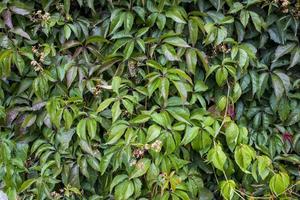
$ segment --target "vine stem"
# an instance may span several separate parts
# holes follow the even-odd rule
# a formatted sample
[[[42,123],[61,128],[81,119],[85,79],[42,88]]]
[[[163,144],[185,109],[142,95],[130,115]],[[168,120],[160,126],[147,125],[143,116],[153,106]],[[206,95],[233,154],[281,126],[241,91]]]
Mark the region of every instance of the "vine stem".
[[[268,197],[256,197],[246,194],[248,193],[243,192],[243,194],[244,195],[247,197],[254,199],[259,199],[266,200],[270,198]],[[242,193],[240,190],[236,189],[235,188],[235,193],[243,199],[246,199],[243,197],[242,196],[240,193]]]
[[[243,192],[244,195],[248,197],[251,197],[253,199],[260,199],[265,200],[270,198],[268,197],[255,197],[250,195],[245,192]],[[283,194],[294,187],[300,184],[298,183],[296,183],[292,185],[286,189],[286,190],[279,194],[277,195],[279,196]],[[298,193],[292,192],[293,194],[299,197],[300,197],[300,195]],[[241,194],[241,191],[237,189],[235,190],[237,194],[239,191]],[[239,194],[238,196],[240,196]]]

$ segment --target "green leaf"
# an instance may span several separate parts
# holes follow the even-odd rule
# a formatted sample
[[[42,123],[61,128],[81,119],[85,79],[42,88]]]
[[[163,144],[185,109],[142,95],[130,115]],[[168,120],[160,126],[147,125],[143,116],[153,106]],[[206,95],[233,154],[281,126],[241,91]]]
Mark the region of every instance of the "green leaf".
[[[225,154],[222,149],[221,145],[220,144],[216,144],[211,150],[210,149],[207,155],[207,159],[208,161],[213,163],[214,167],[222,171],[224,170],[224,165],[227,159],[226,155]]]
[[[290,183],[290,179],[288,174],[284,172],[280,172],[276,174],[270,179],[270,181],[269,186],[272,192],[275,193],[276,196],[279,196],[285,192],[288,187]]]
[[[140,37],[147,33],[149,31],[149,27],[145,27],[140,29],[139,29],[137,33],[136,32],[136,37]]]
[[[151,117],[149,115],[145,115],[141,114],[139,115],[133,119],[129,121],[131,122],[129,123],[137,124],[141,124],[147,122]]]
[[[147,143],[151,142],[156,139],[156,138],[160,136],[161,130],[161,128],[155,124],[154,124],[150,126],[147,131],[146,141]]]
[[[77,125],[76,132],[79,137],[80,138],[84,140],[86,140],[86,121],[88,120],[84,119],[81,119]]]
[[[276,62],[279,58],[291,52],[293,52],[291,51],[295,48],[296,44],[294,43],[289,43],[285,45],[280,45],[276,48],[275,53],[275,57],[273,61],[271,62]]]
[[[190,115],[189,111],[187,111],[189,110],[181,107],[170,107],[166,109],[170,114],[173,117],[180,122],[182,122],[186,123],[190,125],[189,119]]]
[[[163,40],[163,42],[164,42],[174,46],[183,47],[190,47],[182,38],[178,37],[169,37]]]
[[[145,53],[145,44],[143,40],[141,39],[137,39],[136,41],[141,50]]]
[[[269,167],[270,167],[272,162],[269,157],[262,155],[264,156],[259,156],[257,157],[258,165],[258,172],[262,179],[263,180],[267,177],[270,171]]]
[[[14,28],[10,29],[10,31],[16,34],[29,40],[31,40],[31,39],[28,33],[26,32],[21,28]]]
[[[172,61],[179,61],[180,59],[177,55],[175,50],[171,45],[165,44],[161,46],[162,50],[163,53],[167,60]]]
[[[199,127],[193,127],[187,126],[186,129],[185,134],[181,142],[182,145],[186,145],[192,141],[197,135],[198,133],[199,135]]]
[[[112,114],[112,121],[114,122],[118,119],[122,112],[121,108],[120,107],[120,101],[116,101],[113,105],[111,110]]]
[[[121,200],[129,199],[129,197],[133,195],[134,191],[134,185],[132,181],[126,180],[125,181],[116,186],[115,191],[115,198],[118,199],[123,199]]]
[[[85,43],[87,44],[94,43],[108,43],[109,41],[103,37],[98,35],[93,35],[95,36],[90,36],[86,39]]]
[[[263,23],[260,17],[257,13],[251,11],[249,12],[254,25],[256,30],[259,32],[261,32],[261,29],[263,25],[262,23]]]
[[[95,119],[87,119],[86,124],[88,132],[89,135],[91,139],[94,139],[96,135],[97,129],[97,123]]]
[[[242,10],[240,13],[240,20],[244,27],[246,27],[249,21],[249,16],[250,18],[249,11],[246,10]]]
[[[222,96],[218,99],[217,104],[217,108],[221,111],[223,111],[226,107],[227,102],[227,98],[224,96]]]
[[[133,171],[130,174],[129,178],[131,179],[139,177],[145,174],[148,170],[150,166],[151,162],[151,160],[146,158],[142,158],[144,159],[141,159],[136,163],[134,167],[135,167]]]
[[[171,73],[179,75],[183,80],[187,80],[191,85],[193,85],[193,81],[192,80],[189,76],[190,75],[188,75],[182,70],[174,68],[170,69],[168,69],[168,73]]]
[[[245,67],[245,65],[249,62],[249,58],[247,52],[243,49],[240,48],[239,51],[239,66],[241,67]]]
[[[67,87],[69,88],[75,79],[77,75],[78,71],[78,68],[76,67],[71,67],[67,72],[66,81],[67,79]]]
[[[186,102],[188,95],[188,85],[180,81],[173,81],[173,83],[175,86],[177,90],[180,95],[181,98],[183,102]]]
[[[165,26],[166,22],[166,16],[162,14],[158,14],[156,22],[157,26],[160,30],[163,30]]]
[[[67,110],[69,109],[65,109],[63,113],[63,118],[65,122],[65,127],[67,130],[71,128],[73,122],[73,118],[72,114]]]
[[[239,2],[234,2],[232,6],[230,8],[229,12],[230,14],[235,13],[236,13],[244,8],[243,4]]]
[[[161,78],[161,82],[160,91],[162,96],[165,101],[167,101],[169,93],[169,88],[170,84],[168,79],[166,78]]]
[[[288,118],[290,111],[290,106],[288,101],[287,98],[281,98],[281,99],[279,103],[278,109],[279,117],[282,120],[280,121],[284,121]]]
[[[233,91],[232,97],[233,103],[237,102],[237,101],[240,97],[242,93],[242,90],[239,83],[237,82],[236,82],[233,88],[233,89],[232,93]]]
[[[234,154],[235,161],[243,172],[247,173],[251,173],[248,170],[248,168],[250,165],[252,161],[255,157],[255,151],[249,146],[245,144],[242,144],[238,146],[235,151]]]
[[[125,16],[124,27],[125,27],[125,31],[128,32],[130,31],[133,25],[134,19],[134,17],[131,12],[127,12]]]
[[[101,103],[97,109],[96,113],[97,111],[97,113],[102,111],[106,109],[111,103],[115,101],[115,99],[113,98],[110,98],[106,99],[102,102]]]
[[[190,73],[195,74],[196,72],[197,58],[197,54],[195,50],[190,48],[188,49],[187,50],[185,54],[186,60],[186,62],[187,66]]]
[[[19,53],[15,53],[14,55],[13,53],[13,60],[17,67],[20,74],[23,74],[23,72],[25,68],[25,63],[22,57]]]
[[[144,22],[145,20],[145,9],[139,6],[134,6],[133,9]]]
[[[163,70],[163,68],[160,64],[153,60],[148,60],[146,64],[151,67],[157,69],[161,71]]]
[[[237,145],[239,134],[239,129],[237,125],[233,122],[230,122],[226,127],[225,131],[226,141],[230,150],[233,152],[236,145]]]
[[[229,200],[231,200],[233,198],[235,191],[234,191],[236,187],[236,183],[232,180],[228,180],[220,182],[221,194],[222,195],[224,199]]]
[[[112,153],[108,154],[107,154],[102,157],[100,161],[100,170],[102,176],[105,172],[108,166],[109,165],[114,154]]]
[[[82,45],[81,44],[81,42],[73,40],[68,40],[70,41],[65,42],[60,50],[63,51],[74,47]]]
[[[128,178],[128,176],[124,174],[120,174],[122,175],[118,175],[114,177],[111,183],[110,188],[110,192],[112,192],[113,188],[122,182],[127,178]]]
[[[291,61],[288,69],[289,69],[300,63],[300,48],[297,48],[296,51],[295,49],[291,55]]]
[[[71,35],[71,31],[70,27],[66,24],[64,26],[64,37],[68,40],[69,39]]]
[[[29,179],[23,182],[21,186],[18,191],[20,193],[24,192],[26,189],[27,189],[38,180],[36,179],[33,178]]]
[[[118,30],[123,24],[125,17],[126,13],[121,11],[121,9],[115,9],[111,14],[110,21],[111,19],[110,30],[110,34],[112,34]]]
[[[121,124],[118,124],[112,127],[109,133],[109,136],[106,144],[113,144],[117,142],[122,136],[126,130],[128,126],[125,124],[119,123]]]
[[[217,29],[217,38],[215,42],[215,45],[219,45],[220,44],[224,41],[227,36],[227,29],[225,27],[221,27]]]
[[[124,52],[124,58],[125,60],[129,59],[134,49],[134,41],[132,40],[128,42],[125,47]]]
[[[114,76],[112,80],[112,88],[115,93],[118,93],[121,83],[122,79],[118,76]]]
[[[211,140],[210,135],[209,133],[205,131],[201,131],[192,142],[192,146],[194,150],[200,151],[200,154],[203,155],[203,154],[208,152],[211,148],[212,142],[212,138]]]
[[[23,129],[24,128],[27,128],[31,126],[35,123],[37,116],[34,114],[29,114],[28,116],[27,114],[22,124]]]
[[[160,113],[153,113],[151,116],[152,120],[158,124],[166,128],[171,127],[171,120],[169,114],[166,112],[164,111]]]
[[[188,21],[189,34],[190,40],[193,46],[195,46],[196,43],[198,39],[198,25],[196,21],[195,20],[197,19],[193,19],[193,18]]]
[[[166,12],[166,17],[168,17],[172,19],[176,22],[179,23],[184,23],[185,25],[186,21],[185,20],[178,9],[175,8],[177,7],[173,7]]]
[[[274,89],[274,92],[276,96],[277,101],[278,100],[283,96],[284,92],[285,91],[284,86],[280,78],[276,75],[272,74],[271,76],[272,80],[272,84]]]
[[[216,80],[216,81],[219,86],[221,86],[225,83],[226,79],[227,81],[228,73],[226,68],[219,68],[219,70],[218,68],[215,76]]]
[[[197,81],[195,85],[195,92],[203,92],[208,90],[208,86],[201,80],[197,80]]]

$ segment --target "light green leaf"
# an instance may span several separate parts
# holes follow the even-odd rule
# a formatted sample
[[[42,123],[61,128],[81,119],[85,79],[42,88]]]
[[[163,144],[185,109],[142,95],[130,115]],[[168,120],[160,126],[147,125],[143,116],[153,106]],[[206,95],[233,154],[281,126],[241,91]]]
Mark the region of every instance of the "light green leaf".
[[[232,180],[228,180],[220,182],[221,194],[222,195],[224,199],[229,200],[231,200],[233,198],[235,191],[234,191],[236,186],[235,182]]]
[[[30,187],[31,185],[37,181],[37,179],[32,178],[30,179],[29,179],[23,182],[21,186],[18,191],[20,193],[24,192],[24,191]]]
[[[270,167],[272,162],[270,158],[266,156],[262,155],[264,156],[259,156],[257,157],[258,165],[258,172],[262,179],[263,180],[267,177],[270,171],[269,167]]]
[[[237,144],[238,139],[239,135],[239,129],[237,125],[233,122],[230,122],[226,127],[225,131],[226,141],[230,150],[233,152],[235,147]]]
[[[97,113],[102,111],[108,107],[111,103],[115,101],[115,99],[113,98],[110,98],[106,99],[102,102],[101,103],[97,109],[96,113],[97,111]]]
[[[255,151],[249,146],[245,144],[242,144],[238,146],[235,151],[234,154],[235,161],[243,172],[247,173],[251,173],[248,170],[248,168],[250,165],[252,161],[255,157]]]
[[[279,196],[285,192],[288,187],[290,183],[290,180],[289,175],[284,172],[279,172],[272,177],[270,181],[269,186],[272,192],[275,193],[276,196]]]
[[[226,68],[221,68],[217,69],[215,77],[216,79],[217,84],[220,86],[221,86],[225,83],[226,79],[227,81],[228,73]]]
[[[115,93],[118,93],[121,83],[122,79],[118,76],[114,76],[112,80],[112,88]]]
[[[71,31],[70,27],[66,24],[64,26],[64,37],[68,40],[69,39],[71,35]]]
[[[208,161],[213,163],[214,167],[222,171],[224,170],[224,165],[227,159],[226,155],[225,154],[222,149],[221,145],[219,144],[217,144],[208,152],[207,157]]]
[[[130,119],[130,123],[137,124],[141,124],[147,122],[151,117],[149,115],[141,114],[137,116],[131,120]]]

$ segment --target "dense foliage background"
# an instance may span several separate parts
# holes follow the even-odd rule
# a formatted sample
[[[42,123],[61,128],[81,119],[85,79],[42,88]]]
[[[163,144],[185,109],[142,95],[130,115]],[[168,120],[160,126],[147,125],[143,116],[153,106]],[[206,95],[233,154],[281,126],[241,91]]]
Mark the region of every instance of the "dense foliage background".
[[[300,199],[300,59],[299,33],[300,2],[289,0],[118,0],[35,0],[27,1],[3,0],[0,4],[0,46],[0,125],[0,195],[6,194],[10,200],[25,199],[176,199]]]

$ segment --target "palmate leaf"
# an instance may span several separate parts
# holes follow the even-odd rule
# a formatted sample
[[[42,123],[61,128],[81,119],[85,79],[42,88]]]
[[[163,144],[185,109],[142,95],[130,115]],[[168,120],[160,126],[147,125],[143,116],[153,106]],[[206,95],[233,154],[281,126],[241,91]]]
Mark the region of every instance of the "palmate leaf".
[[[52,1],[26,1],[6,0],[0,3],[1,22],[0,47],[0,178],[1,190],[9,200],[22,199],[167,199],[206,199],[271,198],[298,199],[297,191],[300,175],[296,172],[299,164],[300,97],[299,50],[299,5],[294,1],[272,1],[250,0],[246,1],[216,0],[171,1],[163,0],[134,1],[130,0],[114,1],[76,0]]]

